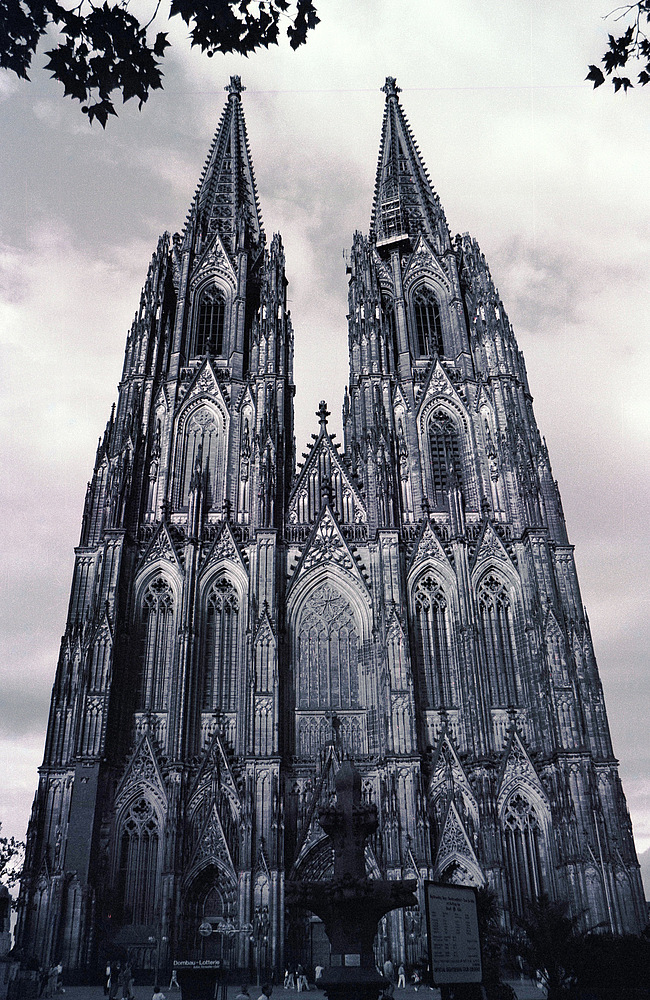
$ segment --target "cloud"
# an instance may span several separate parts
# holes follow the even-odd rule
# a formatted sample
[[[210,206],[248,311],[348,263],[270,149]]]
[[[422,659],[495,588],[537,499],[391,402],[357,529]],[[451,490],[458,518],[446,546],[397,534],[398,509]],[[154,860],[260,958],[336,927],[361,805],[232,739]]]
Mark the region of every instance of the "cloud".
[[[560,487],[605,686],[610,720],[638,839],[649,836],[650,809],[644,777],[650,770],[647,740],[647,541],[650,421],[646,267],[650,227],[650,194],[646,180],[650,135],[645,125],[647,95],[634,91],[624,100],[581,84],[588,65],[603,48],[605,29],[590,0],[578,0],[558,13],[526,0],[410,2],[332,1],[321,10],[322,22],[304,49],[292,54],[287,44],[246,60],[234,57],[208,59],[187,51],[184,26],[171,22],[174,45],[165,70],[165,90],[153,95],[141,115],[127,104],[105,131],[90,128],[76,106],[39,70],[31,84],[0,80],[1,172],[0,326],[3,332],[2,398],[3,530],[3,724],[14,745],[26,749],[20,787],[2,807],[25,827],[42,747],[33,749],[35,728],[42,727],[58,652],[85,487],[120,375],[124,342],[159,232],[181,228],[222,109],[228,76],[238,72],[245,83],[244,105],[267,233],[283,234],[296,342],[296,419],[298,455],[316,424],[313,409],[326,397],[339,433],[342,390],[347,377],[347,288],[342,252],[369,223],[386,74],[397,75],[405,109],[454,232],[469,230],[480,242],[526,358],[537,417]]]

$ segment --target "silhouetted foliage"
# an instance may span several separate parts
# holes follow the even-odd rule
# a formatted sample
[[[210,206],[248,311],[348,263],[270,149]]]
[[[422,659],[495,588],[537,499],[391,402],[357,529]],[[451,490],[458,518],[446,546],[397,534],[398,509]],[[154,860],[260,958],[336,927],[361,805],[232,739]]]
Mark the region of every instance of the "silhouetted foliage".
[[[64,94],[82,102],[82,110],[91,121],[97,119],[104,128],[109,115],[117,115],[113,99],[121,94],[123,102],[136,98],[141,109],[151,90],[162,88],[161,62],[170,43],[166,32],[150,33],[151,25],[158,16],[161,0],[151,0],[155,7],[148,22],[143,24],[129,9],[129,0],[112,0],[96,4],[89,0],[82,0],[69,10],[56,0],[0,0],[0,66],[26,79],[39,41],[52,28],[60,37],[55,45],[45,53],[50,60],[45,67],[64,85]],[[312,0],[172,0],[168,16],[180,16],[189,28],[190,46],[197,46],[208,55],[233,52],[244,55],[277,43],[283,27],[293,49],[306,42],[307,34],[320,21]]]
[[[579,994],[588,993],[611,1000],[619,997],[629,999],[635,991],[650,987],[650,940],[645,936],[631,936],[616,937],[600,934],[586,934],[576,942],[573,967]]]
[[[483,978],[483,984],[498,983],[500,979],[500,966],[502,935],[499,920],[499,914],[496,894],[486,886],[476,889],[477,916],[481,946],[481,955]]]
[[[11,889],[17,882],[20,878],[21,874],[24,855],[25,844],[13,837],[0,837],[0,883]]]
[[[644,85],[650,82],[650,40],[646,32],[650,27],[650,0],[641,0],[637,3],[618,7],[607,16],[618,23],[623,22],[626,28],[617,35],[609,35],[607,49],[600,60],[605,70],[596,65],[590,65],[586,79],[592,81],[595,88],[601,86],[607,78],[611,79],[615,93],[622,89],[624,93],[634,85],[628,75],[623,75],[624,71],[635,62],[640,69],[638,73],[638,83]]]
[[[526,913],[517,920],[517,930],[513,938],[513,949],[523,960],[530,975],[538,977],[547,990],[548,1000],[556,1000],[565,996],[575,981],[575,951],[577,918],[568,915],[568,904],[552,900],[545,894],[529,902]]]

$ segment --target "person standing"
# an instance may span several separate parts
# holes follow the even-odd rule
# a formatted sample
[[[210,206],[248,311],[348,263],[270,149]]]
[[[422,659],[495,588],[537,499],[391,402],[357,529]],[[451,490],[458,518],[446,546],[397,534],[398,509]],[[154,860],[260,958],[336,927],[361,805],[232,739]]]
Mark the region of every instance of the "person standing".
[[[398,970],[398,977],[397,988],[405,989],[406,983],[405,968],[403,963],[400,963]]]
[[[267,1000],[271,995],[272,991],[272,987],[269,983],[262,986],[262,992],[258,1000]]]

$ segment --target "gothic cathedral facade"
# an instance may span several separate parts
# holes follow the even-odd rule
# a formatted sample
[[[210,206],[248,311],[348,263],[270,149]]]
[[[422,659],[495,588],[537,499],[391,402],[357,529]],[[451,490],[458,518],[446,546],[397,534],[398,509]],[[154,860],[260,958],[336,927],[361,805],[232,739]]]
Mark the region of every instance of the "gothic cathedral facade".
[[[329,799],[340,759],[349,754],[362,772],[364,795],[378,805],[380,828],[366,852],[370,877],[433,879],[493,888],[506,926],[540,892],[567,900],[586,925],[633,933],[645,926],[644,900],[630,822],[610,740],[603,697],[557,485],[534,417],[523,357],[478,245],[467,234],[453,238],[402,109],[394,79],[388,81],[369,236],[356,233],[348,262],[350,379],[343,403],[344,447],[329,432],[325,403],[303,464],[296,466],[293,424],[293,342],[282,239],[265,240],[242,108],[241,82],[235,77],[182,235],[160,238],[128,339],[118,400],[100,442],[84,508],[67,621],[52,696],[44,760],[30,822],[17,936],[23,954],[83,971],[124,947],[142,967],[163,968],[174,958],[221,956],[237,967],[280,968],[287,959],[315,962],[323,947],[316,919],[284,910],[284,880],[328,878],[332,849],[317,822],[318,806]],[[389,914],[378,928],[378,957],[415,962],[425,952],[424,921],[419,910]],[[216,933],[201,938],[198,928],[207,921]]]

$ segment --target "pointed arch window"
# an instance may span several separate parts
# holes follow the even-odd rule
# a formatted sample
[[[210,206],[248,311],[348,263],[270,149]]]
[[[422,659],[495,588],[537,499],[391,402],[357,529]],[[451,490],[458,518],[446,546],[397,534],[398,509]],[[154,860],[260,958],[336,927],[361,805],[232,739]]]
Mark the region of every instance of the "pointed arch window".
[[[216,357],[221,357],[224,352],[225,306],[225,295],[213,284],[202,291],[199,300],[194,355],[200,356],[205,354]]]
[[[232,584],[225,578],[214,583],[208,594],[205,621],[203,688],[203,710],[208,711],[217,711],[228,712],[234,711],[236,706],[236,681],[240,650],[240,608],[238,596]]]
[[[160,832],[157,818],[151,803],[145,798],[140,798],[130,806],[121,824],[118,885],[118,893],[121,903],[122,919],[125,924],[152,924],[157,918],[157,893],[159,881],[159,852]]]
[[[481,635],[486,664],[488,695],[491,705],[506,707],[518,703],[516,678],[517,672],[517,652],[512,604],[507,585],[493,574],[489,574],[481,583],[478,593]]]
[[[174,614],[175,610],[173,591],[168,581],[160,577],[149,583],[142,600],[142,613],[143,647],[140,698],[140,708],[146,710],[166,710],[169,684],[171,675],[174,651]]]
[[[358,668],[359,640],[357,628],[352,610],[346,599],[326,583],[311,594],[302,612],[298,627],[298,657],[296,687],[296,708],[301,709],[314,709],[328,711],[334,709],[352,709],[360,707],[359,676]]]
[[[444,356],[444,347],[442,333],[442,327],[439,303],[432,289],[427,286],[420,286],[413,295],[413,305],[416,323],[418,356],[423,357]]]
[[[414,602],[416,618],[416,631],[418,647],[418,658],[420,662],[420,685],[428,709],[450,707],[458,704],[458,694],[452,659],[447,601],[444,593],[438,582],[429,575],[417,582],[414,593]]]
[[[447,494],[452,481],[456,481],[462,492],[464,492],[464,485],[457,429],[451,417],[443,412],[438,412],[432,419],[429,425],[429,440],[431,471],[431,486],[432,492],[431,501],[435,509],[446,509],[447,503]]]
[[[179,505],[184,508],[188,506],[190,488],[200,475],[208,509],[214,506],[217,495],[217,487],[219,444],[218,424],[215,413],[208,406],[201,406],[188,419],[182,439],[180,462]]]
[[[538,816],[530,803],[518,792],[509,801],[502,818],[504,833],[508,883],[510,891],[511,907],[515,914],[523,914],[528,902],[539,897],[545,891],[544,870],[544,839]]]

